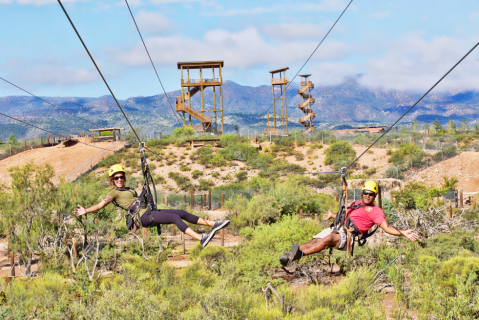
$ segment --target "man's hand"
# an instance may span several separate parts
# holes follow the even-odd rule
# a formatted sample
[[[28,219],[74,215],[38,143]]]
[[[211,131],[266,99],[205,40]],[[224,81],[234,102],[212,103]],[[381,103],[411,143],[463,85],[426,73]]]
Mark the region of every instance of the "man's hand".
[[[85,215],[87,213],[85,208],[84,208],[79,205],[78,204],[78,208],[75,208],[74,211],[75,215],[80,216]]]
[[[407,230],[402,230],[400,231],[402,235],[403,235],[408,239],[412,241],[415,241],[419,239],[419,236],[415,233],[415,229],[411,229]]]
[[[328,214],[323,215],[323,220],[326,221],[330,219],[331,218],[335,218],[335,215],[329,210],[328,209]]]

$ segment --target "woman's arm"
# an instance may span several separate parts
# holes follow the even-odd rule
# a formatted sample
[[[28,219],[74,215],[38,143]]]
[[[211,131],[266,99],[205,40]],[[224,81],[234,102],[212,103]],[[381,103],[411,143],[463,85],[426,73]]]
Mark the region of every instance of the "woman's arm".
[[[113,198],[109,195],[107,195],[101,202],[95,205],[85,209],[79,205],[77,206],[79,207],[74,209],[74,213],[78,216],[81,216],[86,214],[89,213],[95,212],[101,209],[106,206],[111,202],[113,201]]]
[[[415,233],[415,229],[403,230],[399,230],[389,225],[387,221],[384,221],[380,226],[385,232],[392,235],[399,236],[403,235],[404,236],[408,239],[412,241],[415,241],[419,239],[419,236]]]

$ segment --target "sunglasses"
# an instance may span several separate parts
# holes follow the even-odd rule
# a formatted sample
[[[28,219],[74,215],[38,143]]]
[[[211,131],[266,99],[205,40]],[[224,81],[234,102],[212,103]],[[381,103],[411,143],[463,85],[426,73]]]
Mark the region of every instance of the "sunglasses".
[[[120,176],[113,177],[113,178],[115,181],[120,179],[125,180],[125,177],[122,175]]]
[[[363,191],[362,194],[366,196],[374,196],[377,195],[373,192],[367,192]]]

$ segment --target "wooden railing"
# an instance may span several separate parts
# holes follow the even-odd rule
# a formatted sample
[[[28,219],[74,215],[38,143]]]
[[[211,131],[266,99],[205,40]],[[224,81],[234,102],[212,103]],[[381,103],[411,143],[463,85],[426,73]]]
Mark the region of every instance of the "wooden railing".
[[[191,83],[197,84],[204,83],[221,82],[221,78],[210,78],[212,79],[206,78],[202,78],[204,79],[182,79],[182,84]]]
[[[315,98],[312,97],[308,99],[303,102],[304,103],[298,104],[298,108],[302,109],[303,108],[310,103],[315,103]]]
[[[271,80],[272,84],[277,83],[283,83],[287,82],[285,83],[289,82],[289,79],[287,78],[274,78]]]
[[[316,117],[316,113],[312,112],[299,119],[299,121],[300,123],[305,122],[311,118],[314,117]]]
[[[313,85],[312,81],[302,81],[300,82],[301,86],[312,85]]]
[[[211,116],[204,116],[200,113],[190,108],[184,104],[182,103],[177,103],[176,106],[176,112],[181,111],[185,112],[189,114],[198,120],[204,123],[211,123],[212,121]]]

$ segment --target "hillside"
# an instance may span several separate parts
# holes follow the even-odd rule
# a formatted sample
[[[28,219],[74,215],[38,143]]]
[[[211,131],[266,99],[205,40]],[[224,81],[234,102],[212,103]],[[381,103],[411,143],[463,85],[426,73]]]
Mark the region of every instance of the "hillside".
[[[317,103],[312,107],[318,114],[316,123],[378,122],[386,124],[397,118],[419,98],[420,94],[415,93],[365,88],[358,84],[357,78],[351,78],[338,85],[332,86],[316,86],[313,93]],[[270,84],[257,87],[244,86],[231,81],[225,81],[223,89],[225,115],[233,117],[224,121],[229,124],[248,127],[255,124],[260,131],[266,123],[266,119],[260,120],[257,116],[269,110],[272,103]],[[405,118],[406,122],[416,119],[423,122],[431,122],[437,118],[444,124],[450,116],[453,120],[460,121],[463,117],[471,124],[475,124],[479,111],[479,92],[452,92],[448,93],[430,93],[414,111]],[[70,130],[81,130],[87,125],[35,98],[23,96],[0,97],[0,111],[7,114],[48,127],[52,126],[57,118],[74,123],[57,128],[63,132]],[[48,101],[79,116],[87,117],[103,126],[113,126],[124,125],[124,119],[115,116],[120,113],[111,96],[104,96],[99,98],[67,97],[43,97]],[[153,118],[156,123],[165,128],[170,128],[176,125],[172,111],[164,94],[146,97],[134,97],[119,101],[129,115],[138,115],[138,118]],[[288,115],[293,125],[301,114],[297,107],[301,97],[297,94],[298,84],[294,82],[287,90]],[[207,105],[212,102],[213,94],[211,89],[206,89],[204,94]],[[196,94],[192,100],[192,106],[197,108],[200,100],[200,95]],[[174,104],[174,97],[181,95],[181,90],[167,93]],[[6,134],[7,129],[0,125],[0,137]],[[22,129],[16,129],[9,126],[8,130],[21,134]],[[12,121],[1,116],[0,123],[8,123]],[[144,121],[133,123],[138,126],[145,126]]]

